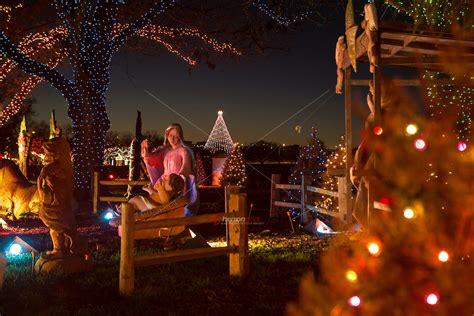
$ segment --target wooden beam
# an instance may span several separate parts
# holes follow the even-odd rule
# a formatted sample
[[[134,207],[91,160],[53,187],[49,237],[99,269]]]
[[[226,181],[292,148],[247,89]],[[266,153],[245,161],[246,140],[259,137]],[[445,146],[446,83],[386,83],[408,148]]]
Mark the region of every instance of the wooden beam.
[[[270,211],[270,215],[269,213],[270,218],[273,218],[278,216],[279,212],[279,207],[273,204],[274,201],[278,201],[280,198],[280,190],[275,186],[281,183],[281,175],[279,174],[272,174],[271,177],[271,182]]]
[[[448,29],[444,28],[438,28],[430,26],[428,27],[426,26],[416,25],[401,22],[385,21],[379,21],[379,29],[382,34],[386,34],[387,33],[391,34],[410,35],[415,35],[420,37],[424,37],[437,39],[448,40],[458,40],[453,37],[453,33]],[[474,45],[474,35],[468,35],[461,41],[464,42],[470,43],[470,45]]]
[[[422,68],[428,65],[439,65],[440,61],[438,57],[434,57],[430,56],[426,57],[420,56],[414,56],[408,57],[385,57],[381,59],[382,66],[389,65],[404,65],[417,66],[418,68]],[[465,56],[467,57],[460,57],[458,61],[469,65],[474,63],[474,59],[471,57]]]
[[[338,197],[338,193],[333,191],[328,190],[316,187],[310,186],[308,186],[306,187],[307,191],[308,191],[325,195],[336,197]]]
[[[393,85],[400,86],[430,86],[432,85],[451,86],[462,84],[455,80],[445,79],[420,80],[418,79],[392,79],[391,82]],[[370,79],[353,79],[351,82],[352,86],[369,86]],[[466,83],[461,83],[464,85]]]
[[[133,293],[134,287],[134,237],[133,239],[134,231],[134,211],[133,206],[127,203],[122,203],[122,223],[121,221],[122,228],[121,244],[120,259],[119,286],[119,291],[121,296],[129,296]]]
[[[274,201],[274,205],[276,206],[290,208],[297,208],[297,209],[301,208],[301,204],[299,203],[286,202],[280,201]]]
[[[331,211],[324,208],[318,207],[313,206],[315,205],[307,205],[306,208],[314,212],[320,213],[323,214],[332,216],[337,217],[339,216],[339,213],[337,212]]]
[[[246,221],[247,217],[247,203],[246,194],[242,193],[232,193],[232,190],[229,199],[229,213],[235,213],[235,215],[244,219],[244,221],[233,221],[227,224],[229,228],[229,246],[237,247],[238,251],[234,253],[229,254],[229,274],[232,276],[237,276],[241,278],[247,277],[249,273],[249,261],[248,238],[248,226]]]
[[[353,165],[352,144],[352,87],[351,82],[353,81],[351,78],[351,69],[346,69],[345,72],[345,140],[346,160],[344,176],[345,177],[346,189],[345,189],[350,195],[350,199],[346,200],[346,207],[348,213],[352,211],[352,184],[350,178],[350,169]],[[351,217],[346,220],[350,221]]]
[[[226,217],[232,217],[224,212],[221,213],[213,214],[207,214],[188,217],[172,218],[165,219],[136,222],[135,226],[135,230],[141,230],[155,228],[171,227],[192,225],[196,225],[206,223],[211,223],[221,221]]]
[[[99,193],[99,173],[96,171],[94,171],[93,174],[93,214],[97,214],[98,212]]]
[[[99,197],[99,201],[104,202],[128,202],[128,199],[125,197],[107,196],[103,197]]]
[[[146,180],[138,180],[134,181],[128,180],[101,180],[100,183],[102,185],[114,186],[133,185],[131,186],[145,185],[150,183],[150,181]]]
[[[201,258],[219,256],[234,253],[238,251],[237,247],[229,246],[231,247],[208,248],[186,249],[169,252],[165,252],[156,254],[145,255],[137,256],[134,261],[135,266],[138,267],[148,266],[167,263],[183,261],[197,259]]]
[[[275,188],[277,189],[290,190],[297,190],[301,189],[301,187],[300,185],[284,184],[275,184]]]
[[[311,183],[311,179],[309,175],[303,173],[302,175],[301,186],[301,205],[300,209],[302,210],[300,216],[300,223],[303,225],[307,224],[311,219],[310,213],[306,212],[305,211],[305,207],[308,203],[309,199],[307,189],[307,184]]]

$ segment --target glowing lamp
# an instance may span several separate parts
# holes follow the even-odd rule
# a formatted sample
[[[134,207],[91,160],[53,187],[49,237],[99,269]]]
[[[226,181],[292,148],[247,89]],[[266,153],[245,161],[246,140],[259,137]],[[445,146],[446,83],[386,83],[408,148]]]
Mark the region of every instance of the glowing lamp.
[[[12,255],[18,255],[22,253],[22,249],[23,250],[21,245],[17,243],[12,243],[9,248],[9,253]]]
[[[442,262],[447,262],[449,259],[449,254],[447,252],[443,250],[444,251],[439,252],[438,256],[438,260]]]
[[[461,141],[459,143],[458,141],[457,147],[458,151],[462,152],[466,150],[467,148],[467,144],[465,142]]]
[[[380,126],[375,126],[373,130],[373,133],[378,136],[380,136],[383,132],[383,128]]]
[[[416,125],[414,124],[411,124],[407,125],[406,129],[406,133],[409,135],[413,135],[417,133],[418,129]]]
[[[434,293],[429,293],[431,294],[427,295],[425,300],[427,304],[431,305],[435,305],[439,303],[439,299],[438,295]]]
[[[426,143],[423,139],[419,138],[420,139],[416,139],[414,143],[415,148],[420,151],[424,151],[426,148]]]
[[[358,277],[356,272],[352,270],[348,270],[345,275],[346,279],[350,282],[356,282]]]
[[[403,211],[405,212],[403,213],[405,218],[410,219],[412,219],[414,217],[414,213],[413,209],[409,208],[407,208]]]
[[[361,300],[359,296],[353,296],[348,300],[348,304],[353,307],[357,307],[360,306],[361,302]]]
[[[113,212],[109,210],[110,211],[105,212],[103,217],[105,218],[103,219],[110,220],[114,217],[114,216]]]
[[[114,175],[113,174],[109,174],[108,178],[109,176],[109,179],[113,180],[111,179],[114,179]]]
[[[379,255],[380,253],[380,247],[377,242],[372,242],[368,244],[367,248],[370,253],[375,256]]]

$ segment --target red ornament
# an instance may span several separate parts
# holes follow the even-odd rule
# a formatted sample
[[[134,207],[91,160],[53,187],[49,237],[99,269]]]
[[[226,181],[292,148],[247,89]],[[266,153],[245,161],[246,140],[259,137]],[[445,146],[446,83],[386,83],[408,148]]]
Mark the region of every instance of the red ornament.
[[[385,205],[390,205],[391,203],[392,202],[390,197],[387,197],[385,196],[380,198],[380,203],[384,204]]]
[[[380,126],[375,126],[373,130],[373,133],[378,136],[380,136],[383,132],[383,128]]]

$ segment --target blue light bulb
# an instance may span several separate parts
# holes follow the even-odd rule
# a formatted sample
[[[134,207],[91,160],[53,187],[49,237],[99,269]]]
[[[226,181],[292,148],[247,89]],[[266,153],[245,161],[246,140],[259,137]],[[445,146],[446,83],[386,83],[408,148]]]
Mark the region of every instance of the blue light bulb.
[[[16,243],[12,243],[9,249],[9,253],[13,255],[17,255],[21,254],[22,250],[22,246],[20,244]]]

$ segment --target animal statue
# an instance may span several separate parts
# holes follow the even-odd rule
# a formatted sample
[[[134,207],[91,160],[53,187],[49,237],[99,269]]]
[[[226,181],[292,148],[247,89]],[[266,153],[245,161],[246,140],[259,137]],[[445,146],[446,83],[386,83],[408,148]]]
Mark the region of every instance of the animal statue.
[[[50,229],[50,233],[53,243],[53,250],[47,253],[52,257],[61,257],[75,252],[77,244],[77,237],[76,224],[73,207],[73,193],[74,189],[73,178],[73,169],[71,159],[71,149],[66,139],[61,137],[54,137],[44,144],[45,156],[44,160],[45,164],[38,178],[38,189],[40,204],[39,216],[46,226]]]
[[[6,159],[0,159],[0,214],[5,216],[12,220],[30,217],[38,217],[39,209],[39,198],[36,185],[30,183],[22,173],[17,165],[13,161]]]

